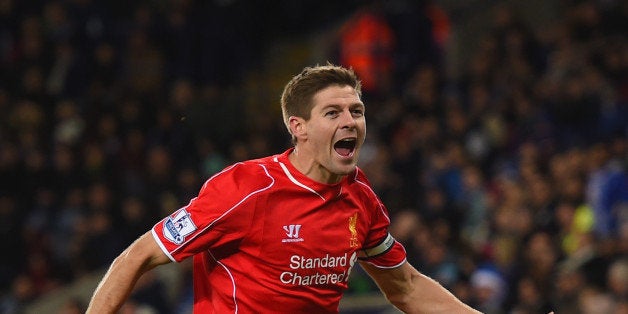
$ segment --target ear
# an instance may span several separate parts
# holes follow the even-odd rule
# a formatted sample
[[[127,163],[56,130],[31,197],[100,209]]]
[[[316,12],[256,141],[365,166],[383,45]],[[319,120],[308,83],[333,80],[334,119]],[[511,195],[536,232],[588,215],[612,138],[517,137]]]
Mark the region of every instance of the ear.
[[[307,129],[305,121],[303,118],[294,116],[290,116],[288,121],[291,134],[298,140],[299,139],[303,139],[307,137]]]

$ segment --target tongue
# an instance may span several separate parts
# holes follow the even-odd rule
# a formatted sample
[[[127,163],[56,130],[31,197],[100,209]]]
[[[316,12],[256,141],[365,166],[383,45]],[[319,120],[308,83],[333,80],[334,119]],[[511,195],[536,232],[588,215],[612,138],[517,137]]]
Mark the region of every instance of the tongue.
[[[335,150],[339,155],[344,156],[349,156],[350,152],[351,154],[351,149],[347,148],[339,147],[335,147]]]

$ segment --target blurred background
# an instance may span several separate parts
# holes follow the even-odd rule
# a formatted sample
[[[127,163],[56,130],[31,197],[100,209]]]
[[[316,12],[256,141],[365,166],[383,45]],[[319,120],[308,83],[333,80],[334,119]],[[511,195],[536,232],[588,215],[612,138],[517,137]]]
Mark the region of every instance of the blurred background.
[[[281,119],[279,100],[283,85],[305,66],[329,62],[353,67],[362,79],[369,134],[359,162],[392,215],[391,233],[407,247],[409,261],[469,304],[486,313],[628,313],[628,2],[616,0],[551,0],[505,1],[477,0],[300,1],[186,0],[107,1],[85,0],[0,0],[0,252],[0,313],[81,313],[108,264],[127,246],[160,219],[189,202],[207,178],[233,162],[282,152],[291,145]],[[144,276],[121,313],[191,313],[190,264],[167,265]],[[340,307],[343,313],[393,313],[371,280],[359,269],[352,272],[350,287]]]

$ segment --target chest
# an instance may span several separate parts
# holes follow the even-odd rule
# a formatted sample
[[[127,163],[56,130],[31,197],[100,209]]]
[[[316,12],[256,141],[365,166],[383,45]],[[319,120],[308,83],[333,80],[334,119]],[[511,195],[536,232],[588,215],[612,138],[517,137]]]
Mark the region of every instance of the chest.
[[[325,199],[319,195],[298,191],[288,193],[284,192],[280,195],[271,193],[266,197],[260,198],[256,213],[259,213],[255,219],[263,223],[256,224],[251,234],[257,235],[253,241],[253,245],[262,249],[259,253],[269,260],[277,259],[281,261],[289,260],[295,256],[300,256],[304,258],[341,257],[351,254],[361,248],[363,242],[367,236],[369,223],[369,216],[368,211],[360,200],[350,194],[343,194]]]

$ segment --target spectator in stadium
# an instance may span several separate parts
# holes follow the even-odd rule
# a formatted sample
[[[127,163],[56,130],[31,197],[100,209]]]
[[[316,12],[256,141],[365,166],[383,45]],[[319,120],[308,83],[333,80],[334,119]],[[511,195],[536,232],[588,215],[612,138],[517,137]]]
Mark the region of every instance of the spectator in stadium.
[[[340,64],[353,68],[360,77],[362,81],[364,93],[369,96],[380,96],[387,95],[391,87],[393,70],[394,38],[393,31],[382,13],[382,2],[374,1],[362,9],[357,11],[342,27],[339,33],[338,53]]]
[[[358,157],[366,135],[365,106],[361,100],[361,85],[355,73],[343,67],[324,65],[305,69],[286,85],[281,100],[282,112],[294,146],[281,154],[234,164],[207,180],[198,196],[187,205],[164,218],[116,258],[95,292],[87,313],[112,313],[120,309],[142,275],[156,266],[193,257],[194,271],[194,310],[200,312],[256,312],[261,310],[273,312],[302,312],[323,313],[336,312],[352,268],[357,260],[375,281],[391,303],[405,312],[436,312],[477,313],[434,280],[420,273],[406,261],[405,248],[387,232],[390,222],[386,209],[370,186],[363,172],[357,166]]]

